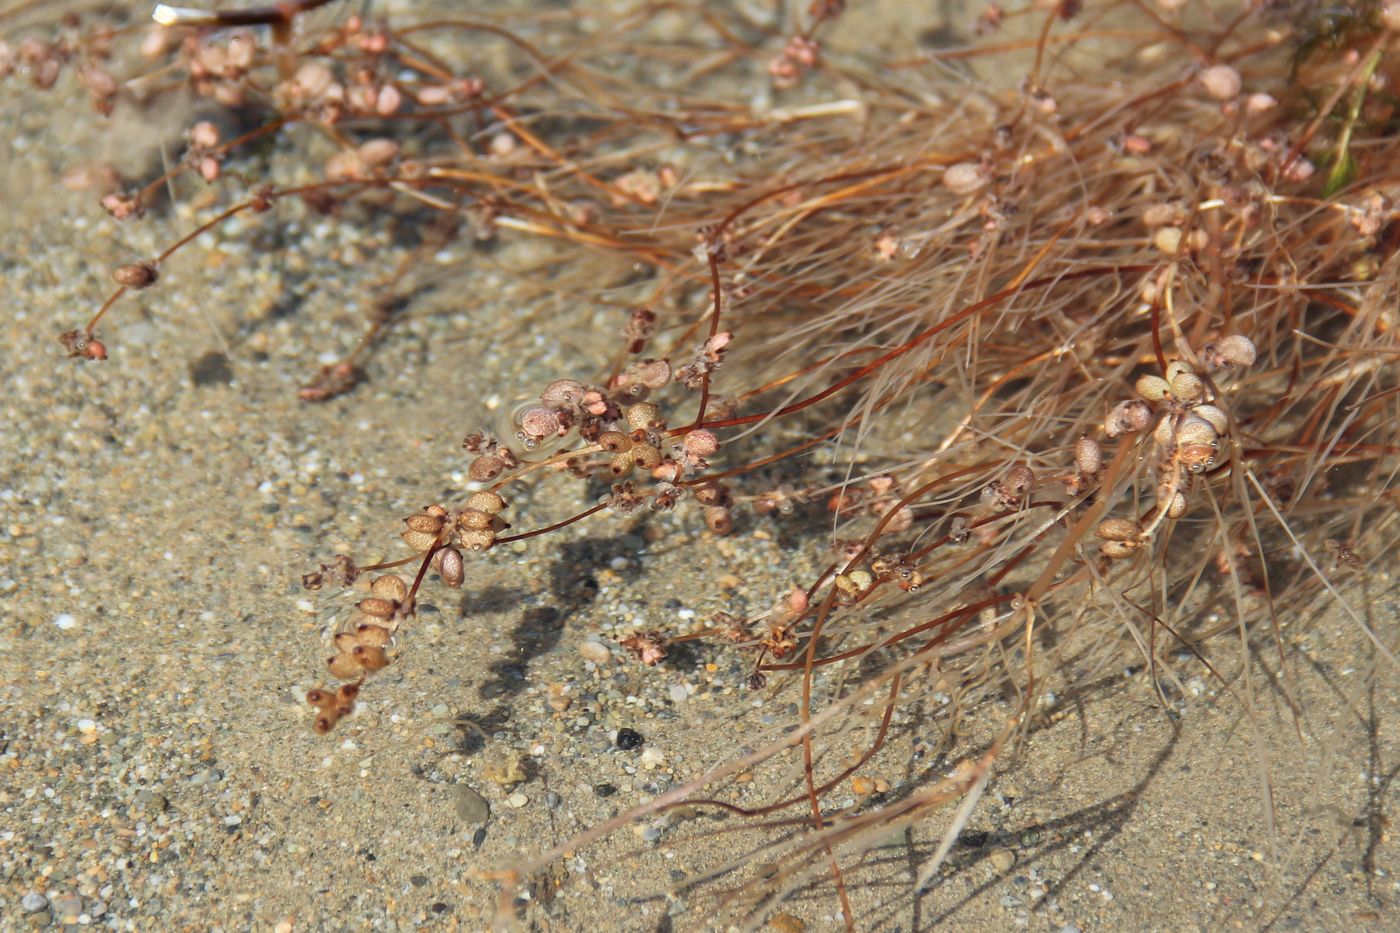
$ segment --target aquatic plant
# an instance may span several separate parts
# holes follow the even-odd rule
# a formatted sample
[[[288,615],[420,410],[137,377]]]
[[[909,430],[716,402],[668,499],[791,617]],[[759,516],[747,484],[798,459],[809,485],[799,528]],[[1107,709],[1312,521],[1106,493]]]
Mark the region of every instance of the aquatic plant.
[[[360,200],[424,226],[424,245],[365,300],[366,332],[352,354],[323,368],[301,393],[311,403],[353,392],[423,259],[452,238],[542,237],[560,245],[551,260],[621,309],[619,331],[586,372],[558,372],[498,435],[487,412],[464,412],[469,488],[401,519],[407,558],[365,566],[339,554],[305,577],[307,587],[361,585],[357,605],[332,631],[328,673],[342,683],[307,695],[317,732],[336,728],[390,663],[414,664],[413,613],[423,586],[471,589],[476,562],[571,525],[681,510],[715,536],[757,522],[788,521],[825,568],[748,618],[714,617],[687,631],[644,629],[620,642],[645,667],[687,643],[706,642],[749,657],[748,687],[797,700],[796,716],[746,737],[751,748],[616,818],[498,873],[504,914],[535,872],[633,821],[685,808],[742,818],[691,832],[743,835],[747,849],[680,885],[712,894],[728,914],[752,925],[805,887],[828,884],[851,928],[860,924],[848,895],[889,833],[934,815],[944,828],[910,892],[934,881],[992,777],[1087,677],[1131,663],[1146,668],[1164,716],[1181,705],[1180,668],[1201,664],[1252,720],[1265,683],[1290,701],[1288,629],[1318,592],[1392,663],[1390,643],[1368,623],[1346,582],[1395,546],[1400,267],[1393,146],[1400,4],[1352,3],[1324,20],[1278,5],[1053,1],[982,12],[979,42],[897,62],[825,44],[843,5],[818,1],[797,22],[757,23],[739,8],[649,6],[580,24],[545,15],[395,24],[346,15],[305,23],[314,2],[202,17],[162,7],[155,31],[67,26],[56,41],[27,36],[0,49],[0,67],[52,86],[62,66],[76,68],[100,113],[128,98],[186,88],[241,116],[237,135],[197,122],[179,164],[144,185],[103,192],[106,210],[134,220],[185,179],[218,186],[225,203],[162,253],[116,269],[116,287],[86,324],[61,337],[72,357],[120,359],[110,320],[128,291],[151,287],[194,237],[239,215],[273,215],[287,201],[332,216]],[[893,792],[866,777],[892,748],[893,725],[910,710],[939,741],[940,762]],[[542,490],[559,515],[542,527],[515,527],[509,501],[523,483]],[[241,154],[268,141],[297,179],[247,168]],[[769,801],[742,806],[727,794],[738,774],[761,772]],[[148,60],[119,80],[112,63],[125,39]],[[293,123],[314,127],[328,156],[285,134]],[[477,68],[483,43],[509,63],[492,74]],[[1220,656],[1242,654],[1238,675],[1220,673]],[[765,86],[759,103],[735,90]]]

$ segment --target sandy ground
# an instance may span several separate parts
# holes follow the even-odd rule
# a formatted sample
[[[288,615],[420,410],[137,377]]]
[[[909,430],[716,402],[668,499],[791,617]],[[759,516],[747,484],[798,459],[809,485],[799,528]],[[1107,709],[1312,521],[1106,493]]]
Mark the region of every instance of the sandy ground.
[[[338,550],[398,557],[398,518],[463,487],[459,437],[545,379],[568,375],[577,347],[520,322],[541,300],[521,300],[505,267],[529,259],[527,246],[442,255],[454,286],[425,295],[371,363],[367,385],[323,407],[298,403],[294,393],[318,362],[353,342],[362,289],[403,251],[401,234],[363,218],[339,227],[289,210],[205,237],[170,264],[158,288],[118,306],[105,366],[67,362],[54,338],[99,304],[112,266],[155,251],[194,222],[184,210],[121,226],[58,178],[81,161],[137,153],[147,169],[159,163],[150,140],[178,132],[181,114],[99,123],[69,79],[44,96],[10,81],[1,95],[0,414],[6,427],[0,447],[0,930],[66,925],[137,929],[483,929],[495,909],[495,888],[476,874],[557,842],[723,760],[741,737],[775,724],[792,695],[757,705],[743,686],[746,657],[710,648],[647,671],[589,646],[641,625],[682,627],[719,610],[755,610],[821,559],[799,547],[801,527],[754,523],[719,541],[682,515],[649,528],[606,518],[472,564],[470,593],[431,587],[400,661],[372,685],[358,714],[328,738],[313,736],[302,694],[322,678],[322,633],[354,597],[302,590],[299,576]],[[1110,672],[1064,696],[1052,719],[990,788],[939,883],[917,899],[907,892],[942,827],[919,824],[878,851],[852,893],[863,930],[1175,930],[1395,928],[1396,858],[1388,824],[1397,770],[1396,670],[1377,659],[1351,620],[1325,607],[1296,614],[1285,633],[1301,718],[1296,726],[1279,690],[1257,683],[1256,724],[1207,677],[1197,676],[1174,724],[1140,672]],[[703,897],[657,890],[740,850],[675,822],[646,822],[569,857],[519,908],[526,927],[543,930],[703,930],[712,919]],[[1391,646],[1397,642],[1400,594],[1379,561],[1342,591]],[[837,906],[827,888],[784,904],[774,929],[839,929]],[[927,778],[919,760],[929,727],[913,718],[896,723],[904,770],[883,773],[898,794]],[[579,500],[570,486],[516,500],[521,525],[545,523]],[[569,306],[582,330],[615,331],[614,312]],[[619,727],[642,733],[640,749],[617,748]],[[549,704],[551,684],[567,688],[568,709]],[[1218,661],[1229,672],[1240,648],[1225,642]]]

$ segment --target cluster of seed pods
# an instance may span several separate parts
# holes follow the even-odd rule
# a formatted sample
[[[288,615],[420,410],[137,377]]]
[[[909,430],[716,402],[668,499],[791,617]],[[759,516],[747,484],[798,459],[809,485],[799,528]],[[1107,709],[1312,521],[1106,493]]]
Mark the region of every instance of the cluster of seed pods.
[[[1183,359],[1169,362],[1161,375],[1145,374],[1137,379],[1134,389],[1139,397],[1116,405],[1104,423],[1104,434],[1109,437],[1151,430],[1151,437],[1157,448],[1155,505],[1138,519],[1110,518],[1101,523],[1095,531],[1101,541],[1100,552],[1112,561],[1130,558],[1150,543],[1153,533],[1165,519],[1177,520],[1187,513],[1189,492],[1196,477],[1221,465],[1228,454],[1227,439],[1231,429],[1231,417],[1219,397],[1212,374],[1232,367],[1244,369],[1254,364],[1257,353],[1253,342],[1240,335],[1231,335],[1203,346],[1200,356],[1201,369]],[[1102,468],[1102,452],[1086,437],[1075,450],[1080,472],[1069,482],[1081,487]]]
[[[465,578],[461,550],[480,552],[488,550],[495,544],[498,532],[510,527],[500,515],[507,505],[500,495],[487,489],[472,494],[463,507],[454,513],[440,505],[431,505],[404,520],[407,527],[401,534],[402,539],[418,553],[433,552],[433,561],[446,583],[453,588],[459,587]]]

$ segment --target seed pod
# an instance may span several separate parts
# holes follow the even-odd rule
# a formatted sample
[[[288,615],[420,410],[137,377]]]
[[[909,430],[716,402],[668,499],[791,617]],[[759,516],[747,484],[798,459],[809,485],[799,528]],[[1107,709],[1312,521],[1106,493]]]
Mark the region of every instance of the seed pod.
[[[1165,203],[1155,203],[1143,208],[1142,219],[1144,225],[1150,228],[1157,228],[1180,223],[1186,219],[1185,211],[1179,204]]]
[[[1106,557],[1113,559],[1124,559],[1132,556],[1138,547],[1138,542],[1110,540],[1100,545],[1100,552]]]
[[[1174,441],[1179,447],[1192,446],[1209,446],[1214,447],[1218,440],[1218,435],[1213,426],[1204,420],[1193,415],[1188,415],[1182,421],[1174,436]]]
[[[707,527],[711,532],[717,535],[724,535],[729,533],[733,528],[732,514],[729,508],[722,506],[706,506],[704,510],[704,520]]]
[[[942,184],[955,194],[962,195],[972,194],[986,186],[990,180],[980,164],[972,162],[963,162],[948,166],[942,178]]]
[[[439,552],[437,556],[440,557],[439,572],[445,584],[454,589],[458,588],[463,584],[465,577],[465,571],[463,557],[460,551],[455,548],[448,547]]]
[[[375,138],[362,143],[356,150],[360,161],[365,165],[371,168],[379,168],[387,165],[399,156],[400,146],[396,141],[388,138]]]
[[[682,472],[680,464],[673,460],[666,459],[660,464],[652,470],[652,477],[660,482],[669,483],[676,483],[680,479]]]
[[[723,505],[729,501],[729,492],[727,487],[719,483],[708,483],[695,488],[694,493],[697,500],[703,505],[709,506],[714,505]]]
[[[1139,396],[1149,401],[1159,401],[1171,394],[1171,386],[1166,380],[1154,375],[1143,375],[1135,382],[1135,390]]]
[[[1204,353],[1208,361],[1216,368],[1232,365],[1243,367],[1252,366],[1257,359],[1257,351],[1253,342],[1248,338],[1241,335],[1229,335],[1204,347]]]
[[[493,491],[480,491],[471,495],[467,500],[466,507],[493,515],[498,513],[504,509],[506,504],[502,497]]]
[[[651,430],[664,425],[659,407],[651,402],[638,402],[627,407],[625,414],[626,422],[632,430]]]
[[[1202,86],[1211,97],[1220,101],[1230,100],[1238,96],[1242,87],[1241,77],[1236,69],[1228,65],[1221,64],[1208,68],[1202,72],[1199,78]]]
[[[364,624],[357,627],[354,637],[358,640],[359,645],[371,647],[386,647],[391,641],[393,636],[389,630],[379,625]],[[339,648],[339,637],[336,644]]]
[[[1269,112],[1278,106],[1278,100],[1270,94],[1257,92],[1248,96],[1245,103],[1245,111],[1252,116],[1257,116]]]
[[[1167,255],[1175,255],[1181,250],[1182,232],[1178,227],[1159,227],[1153,237],[1153,243],[1156,248]]]
[[[1179,447],[1176,455],[1178,461],[1193,473],[1200,473],[1208,469],[1214,464],[1217,447],[1213,444],[1210,445],[1188,445]]]
[[[306,693],[306,702],[311,705],[323,710],[333,708],[335,701],[335,695],[321,688],[313,688]]]
[[[1167,505],[1166,511],[1167,517],[1174,520],[1180,518],[1187,512],[1187,501],[1185,496],[1180,490],[1176,490],[1172,495]]]
[[[466,528],[458,530],[458,539],[464,548],[477,552],[486,551],[494,545],[496,536],[494,531],[488,528]]]
[[[1205,421],[1212,426],[1218,435],[1223,435],[1227,433],[1229,424],[1228,417],[1224,411],[1213,405],[1203,404],[1192,407],[1191,414]]]
[[[693,431],[687,434],[682,442],[686,453],[699,457],[707,457],[717,452],[719,448],[718,438],[713,432],[701,429]]]
[[[343,684],[337,691],[334,700],[333,711],[339,718],[352,713],[354,706],[354,700],[357,696],[360,688],[358,683]]]
[[[610,464],[610,468],[614,475],[618,476],[622,476],[628,473],[634,468],[636,458],[633,450],[626,450],[615,455]]]
[[[893,511],[894,514],[889,517],[884,526],[886,533],[897,533],[906,531],[913,525],[913,511],[906,506],[895,507],[895,503],[891,503],[882,507],[876,506],[877,514],[883,517]]]
[[[1096,530],[1096,535],[1103,539],[1111,541],[1137,541],[1142,531],[1136,522],[1126,519],[1116,518],[1106,520],[1100,524]]]
[[[441,530],[444,524],[444,520],[441,516],[419,513],[403,519],[410,530],[426,534],[435,535]]]
[[[373,673],[379,671],[388,665],[389,661],[388,655],[382,647],[362,645],[356,647],[352,653],[354,657],[367,672]]]
[[[640,382],[649,389],[658,389],[663,387],[671,381],[672,371],[670,364],[667,360],[646,360],[637,368],[637,377]]]
[[[296,90],[309,99],[316,99],[327,92],[335,79],[334,74],[329,67],[319,62],[307,62],[300,66],[294,76],[293,81]]]
[[[1154,431],[1154,439],[1163,446],[1206,445],[1215,445],[1218,436],[1212,424],[1196,416],[1194,412],[1183,417],[1179,416],[1168,417],[1161,420]]]
[[[1172,395],[1175,400],[1186,405],[1193,405],[1201,401],[1204,397],[1205,387],[1203,382],[1196,374],[1189,372],[1180,372],[1172,379],[1170,386]]]
[[[459,529],[489,529],[493,526],[492,516],[485,512],[473,509],[467,509],[459,515],[457,522]]]
[[[1091,476],[1096,475],[1102,467],[1103,455],[1100,445],[1096,441],[1084,435],[1075,444],[1075,463],[1082,472]]]
[[[471,479],[478,482],[486,482],[494,479],[502,473],[505,468],[505,462],[499,455],[488,453],[480,456],[473,460],[469,467],[468,474]]]
[[[1187,373],[1194,373],[1194,369],[1189,363],[1184,360],[1177,359],[1168,362],[1165,371],[1165,377],[1168,383],[1172,383],[1179,375]]]
[[[1172,445],[1174,435],[1177,425],[1177,420],[1175,416],[1170,416],[1162,418],[1157,424],[1153,433],[1154,440],[1159,444],[1165,447]]]
[[[597,443],[602,450],[609,452],[621,452],[630,449],[633,443],[629,436],[619,431],[608,431],[602,433],[598,438]]]
[[[1150,406],[1141,399],[1119,403],[1110,413],[1104,423],[1106,437],[1115,438],[1124,433],[1136,433],[1144,430],[1151,424],[1153,412]]]
[[[437,544],[438,538],[436,534],[429,534],[410,529],[401,533],[401,538],[414,550],[421,553],[429,550]]]
[[[360,643],[359,637],[355,632],[339,632],[334,639],[334,644],[338,652],[345,653],[352,652],[355,647]]]
[[[400,603],[407,599],[408,593],[408,586],[399,576],[392,574],[383,574],[371,580],[371,592],[378,597]]]
[[[358,610],[368,616],[383,619],[392,618],[396,608],[394,602],[375,596],[361,600],[357,605]]]
[[[651,470],[660,464],[662,459],[661,451],[656,447],[649,444],[639,444],[630,451],[636,466],[646,470]]]
[[[554,408],[571,409],[577,406],[583,398],[585,388],[581,383],[570,379],[562,379],[551,382],[540,395],[540,399],[544,404]]]
[[[1034,485],[1034,473],[1028,466],[1018,465],[1008,471],[1004,483],[1007,490],[1019,499]]]
[[[566,411],[548,407],[536,406],[524,410],[519,416],[520,436],[530,442],[536,442],[548,437],[566,435],[573,421],[572,416]]]
[[[844,605],[849,605],[866,592],[874,585],[874,579],[871,573],[865,570],[855,570],[845,574],[840,574],[835,578],[834,583],[837,589],[837,599]]]
[[[313,728],[316,733],[323,735],[329,733],[334,727],[340,717],[333,710],[329,710],[318,715],[314,721]]]
[[[136,290],[145,288],[156,282],[158,275],[157,269],[152,263],[140,262],[119,266],[113,273],[113,278],[116,283],[127,288]]]
[[[342,652],[327,660],[329,673],[338,679],[345,680],[355,679],[362,673],[363,667],[352,652]]]

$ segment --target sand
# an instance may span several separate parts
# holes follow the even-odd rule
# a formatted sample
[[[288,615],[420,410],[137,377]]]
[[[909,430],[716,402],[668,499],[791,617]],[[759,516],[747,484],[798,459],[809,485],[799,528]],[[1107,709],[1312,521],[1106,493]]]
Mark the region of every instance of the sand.
[[[365,289],[406,250],[404,233],[362,213],[335,224],[289,208],[209,234],[167,266],[158,287],[121,303],[104,335],[112,358],[97,366],[64,360],[56,334],[81,324],[106,293],[110,268],[153,252],[196,221],[185,207],[121,225],[59,179],[86,159],[111,158],[149,170],[160,163],[152,137],[174,142],[188,110],[98,120],[70,76],[46,94],[9,80],[1,95],[0,413],[6,428],[0,447],[0,930],[86,925],[121,930],[484,929],[496,909],[496,887],[479,874],[548,847],[723,760],[740,740],[790,717],[791,690],[761,703],[744,687],[747,655],[706,646],[644,670],[612,643],[638,626],[683,629],[719,611],[757,610],[822,559],[802,548],[801,520],[746,523],[732,539],[717,539],[680,513],[646,524],[608,516],[471,564],[467,589],[429,588],[399,661],[368,688],[360,711],[328,737],[314,736],[304,690],[323,681],[324,633],[356,597],[302,589],[299,577],[338,551],[398,557],[400,518],[464,488],[460,437],[575,365],[590,329],[616,330],[617,311],[525,296],[507,270],[533,259],[531,244],[457,245],[436,259],[449,286],[422,296],[369,364],[367,384],[323,406],[298,402],[295,389],[356,338]],[[1396,676],[1344,614],[1323,603],[1294,615],[1284,633],[1297,723],[1278,684],[1255,683],[1255,722],[1199,665],[1183,662],[1187,692],[1170,718],[1142,671],[1102,672],[1061,697],[1048,722],[992,784],[938,883],[917,898],[908,889],[942,832],[937,822],[891,839],[852,892],[862,930],[1154,930],[1394,928],[1396,858],[1389,827],[1397,768]],[[650,820],[563,860],[517,906],[524,927],[542,930],[705,930],[715,916],[702,894],[658,890],[739,851],[729,837],[694,835],[705,820]],[[1400,591],[1382,559],[1340,589],[1390,646],[1396,643]],[[910,717],[897,725],[905,769],[882,774],[897,795],[927,780],[929,724]],[[837,930],[840,912],[828,887],[781,905],[773,929]],[[581,503],[576,488],[555,483],[513,503],[521,527],[545,523]],[[536,312],[575,322],[581,337],[554,339],[523,317]],[[1239,646],[1224,638],[1217,659],[1237,687]],[[617,729],[637,730],[639,747],[618,748]]]

